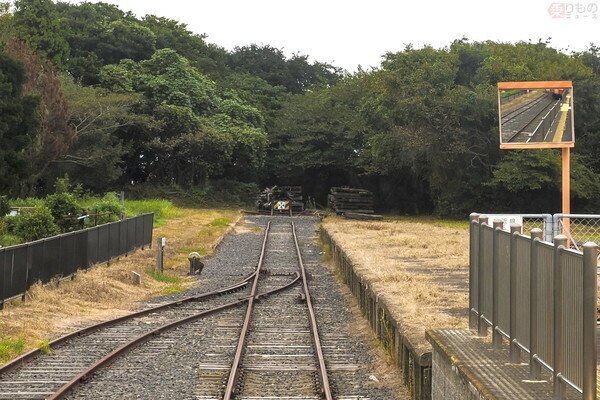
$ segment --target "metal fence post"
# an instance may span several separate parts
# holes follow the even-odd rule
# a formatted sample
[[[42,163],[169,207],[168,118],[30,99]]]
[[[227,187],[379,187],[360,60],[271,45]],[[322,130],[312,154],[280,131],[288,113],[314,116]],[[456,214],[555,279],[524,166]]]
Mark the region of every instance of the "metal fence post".
[[[517,237],[521,232],[522,228],[521,225],[512,223],[510,226],[511,237],[510,242],[510,262],[509,266],[510,270],[510,281],[509,285],[510,295],[510,310],[509,339],[510,361],[517,364],[520,360],[520,348],[516,345],[517,321],[517,256]]]
[[[529,362],[530,366],[530,375],[532,379],[541,379],[541,366],[535,359],[538,349],[538,263],[537,244],[541,241],[544,234],[540,228],[533,228],[531,232],[530,270],[530,347],[530,358]]]
[[[561,234],[562,233],[560,227],[560,221],[562,214],[554,214],[552,218],[553,234],[552,236],[553,238]]]
[[[562,264],[561,260],[562,256],[562,251],[567,245],[568,238],[563,235],[559,235],[554,238],[553,283],[553,365],[554,399],[564,399],[565,385],[560,378],[563,368],[563,341],[562,326],[563,322],[562,313],[562,275],[561,270]]]
[[[555,236],[554,233],[554,220],[552,215],[550,214],[545,214],[544,217],[544,240],[548,242],[552,242],[552,238]],[[542,239],[541,236],[540,239]]]
[[[469,218],[470,222],[470,240],[469,263],[469,328],[474,330],[477,329],[477,320],[474,316],[475,305],[476,301],[473,294],[474,288],[478,283],[475,277],[475,272],[477,267],[478,253],[478,247],[476,247],[475,230],[475,224],[478,220],[480,214],[472,213]]]
[[[487,336],[487,325],[484,319],[482,308],[484,293],[485,287],[484,289],[483,268],[483,253],[484,255],[483,246],[484,246],[483,239],[483,234],[484,230],[483,227],[487,225],[488,221],[488,217],[484,216],[479,216],[479,233],[478,266],[478,332],[478,336],[484,337]]]
[[[597,298],[597,283],[598,245],[593,242],[586,242],[583,246],[583,352],[583,383],[582,387],[583,393],[583,400],[596,400],[597,372],[597,336],[596,331],[597,321],[596,310]]]
[[[501,220],[493,220],[493,238],[492,271],[492,333],[493,347],[498,348],[502,345],[502,336],[498,329],[499,321],[499,233],[503,228],[504,222]]]

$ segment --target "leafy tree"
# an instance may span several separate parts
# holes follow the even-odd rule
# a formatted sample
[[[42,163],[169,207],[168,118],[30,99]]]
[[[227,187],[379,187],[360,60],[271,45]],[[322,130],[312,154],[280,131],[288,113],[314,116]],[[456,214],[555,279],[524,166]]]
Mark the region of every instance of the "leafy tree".
[[[131,59],[135,61],[139,61],[149,58],[155,52],[156,35],[148,28],[136,22],[120,19],[110,23],[105,31],[100,34],[99,41],[97,45],[96,54],[108,64],[118,63],[121,59]]]
[[[325,86],[332,85],[339,80],[342,71],[326,63],[308,63],[308,57],[296,54],[288,61],[280,49],[274,48],[268,45],[264,46],[253,45],[235,48],[229,59],[228,64],[234,71],[241,73],[249,73],[263,79],[273,86],[284,86],[292,93],[301,93],[308,89],[318,86]]]
[[[69,73],[86,85],[98,83],[97,75],[104,62],[98,52],[98,46],[104,33],[111,23],[124,18],[131,19],[132,16],[121,11],[116,6],[101,2],[97,3],[84,2],[80,4],[72,4],[59,1],[56,5],[58,11],[63,18],[64,23],[69,27],[69,33],[67,38],[70,48],[70,55],[67,65]]]
[[[210,76],[219,76],[225,73],[227,52],[223,49],[205,42],[206,36],[194,34],[188,30],[186,25],[170,19],[153,15],[146,15],[141,22],[142,25],[150,29],[156,36],[156,49],[162,49],[169,48],[174,50],[188,60],[192,66],[196,68],[201,72]]]
[[[39,100],[37,96],[23,93],[23,85],[25,81],[25,71],[23,63],[10,57],[4,53],[0,53],[0,191],[17,194],[20,188],[20,181],[27,178],[27,155],[24,151],[31,146],[36,139],[39,125],[39,119],[37,111]]]
[[[10,212],[10,205],[6,196],[0,196],[0,220]]]
[[[16,10],[14,13],[14,28],[18,36],[25,41],[43,57],[47,58],[60,68],[65,67],[69,56],[70,49],[66,37],[69,35],[67,26],[59,14],[55,4],[52,0],[16,0],[15,5]]]
[[[46,180],[50,181],[56,176],[60,176],[67,173],[75,183],[83,184],[87,187],[97,192],[106,191],[123,173],[122,158],[127,150],[123,145],[117,134],[119,130],[137,123],[138,119],[132,108],[139,100],[138,96],[131,94],[112,93],[101,88],[84,87],[72,81],[71,77],[61,76],[62,87],[69,104],[69,120],[74,129],[76,140],[66,153],[52,162],[51,166],[45,173]]]

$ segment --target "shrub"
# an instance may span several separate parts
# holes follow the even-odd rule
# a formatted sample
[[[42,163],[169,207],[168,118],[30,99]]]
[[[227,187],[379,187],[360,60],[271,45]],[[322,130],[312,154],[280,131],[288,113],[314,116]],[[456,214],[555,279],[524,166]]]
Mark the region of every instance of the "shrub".
[[[26,241],[32,241],[47,237],[56,235],[60,233],[59,227],[55,224],[52,212],[46,207],[38,207],[30,211],[26,211],[15,218],[16,220],[15,233]]]
[[[116,193],[108,192],[100,199],[89,207],[88,210],[90,214],[98,214],[110,213],[112,214],[103,215],[96,218],[97,224],[101,224],[115,221],[119,220],[120,214],[124,212],[124,208],[121,204],[119,197]]]
[[[72,195],[68,193],[56,193],[47,196],[44,200],[45,205],[51,212],[53,216],[57,221],[67,216],[76,216],[82,213],[82,209],[77,203]]]
[[[44,200],[44,203],[51,213],[54,218],[58,223],[62,231],[65,232],[78,229],[78,220],[68,220],[64,217],[75,217],[81,214],[83,210],[76,202],[74,196],[68,193],[56,193],[47,196]]]

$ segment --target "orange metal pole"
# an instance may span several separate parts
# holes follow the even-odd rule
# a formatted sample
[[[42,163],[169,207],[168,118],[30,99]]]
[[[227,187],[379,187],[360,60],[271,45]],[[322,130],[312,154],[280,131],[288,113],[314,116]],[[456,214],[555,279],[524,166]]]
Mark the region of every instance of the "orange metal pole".
[[[570,214],[570,148],[562,148],[562,214]],[[564,230],[569,231],[570,222],[570,218],[564,218],[563,221]]]

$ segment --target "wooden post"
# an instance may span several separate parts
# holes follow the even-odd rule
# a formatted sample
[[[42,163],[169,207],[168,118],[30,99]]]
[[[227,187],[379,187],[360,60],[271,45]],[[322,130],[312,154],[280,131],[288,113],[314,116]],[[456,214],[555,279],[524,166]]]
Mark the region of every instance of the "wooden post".
[[[163,272],[164,260],[164,248],[166,244],[166,237],[162,237],[157,239],[157,255],[156,270],[160,272]]]

